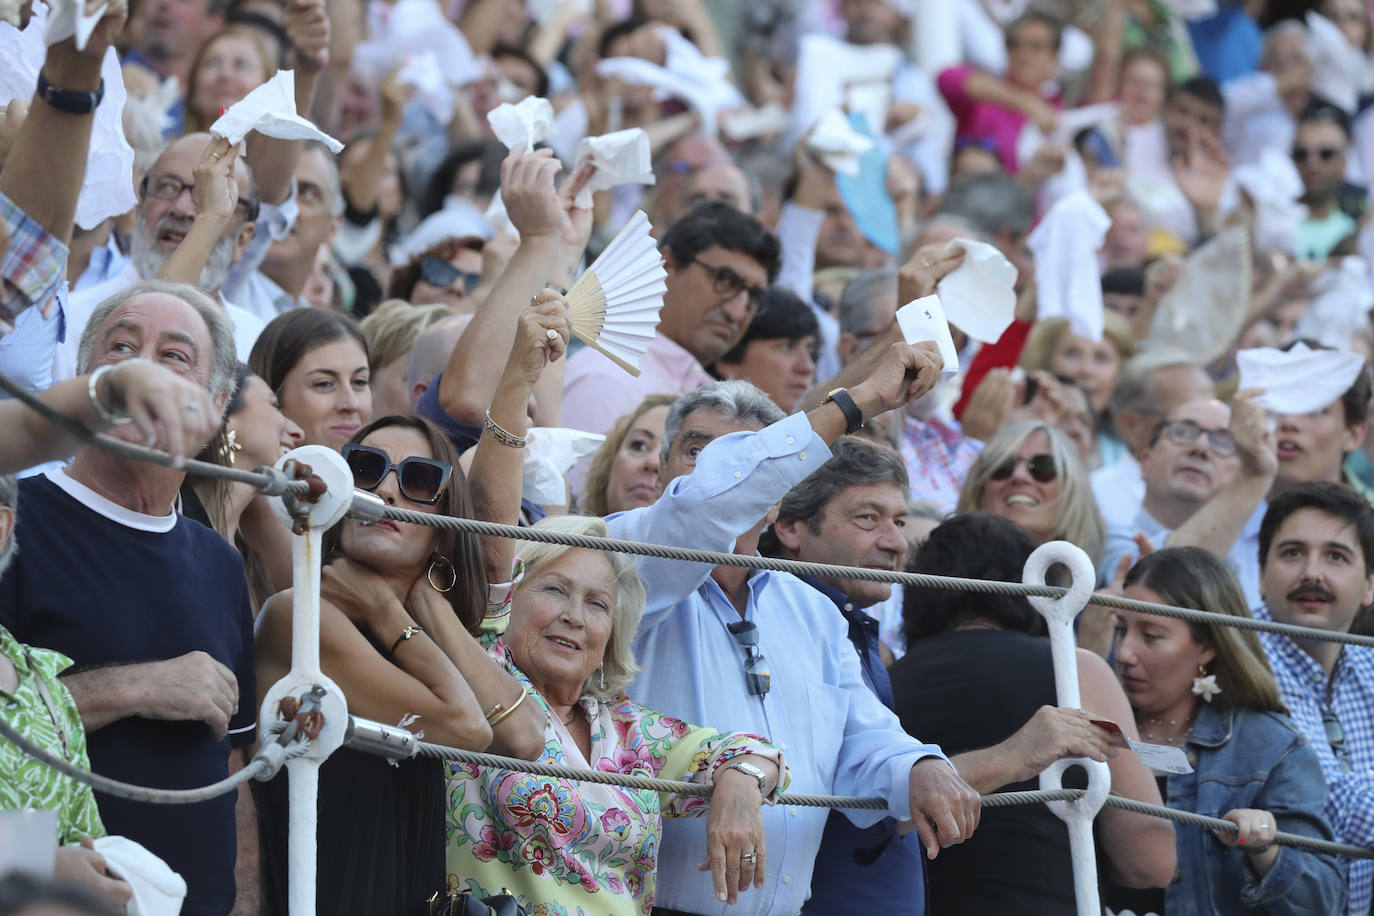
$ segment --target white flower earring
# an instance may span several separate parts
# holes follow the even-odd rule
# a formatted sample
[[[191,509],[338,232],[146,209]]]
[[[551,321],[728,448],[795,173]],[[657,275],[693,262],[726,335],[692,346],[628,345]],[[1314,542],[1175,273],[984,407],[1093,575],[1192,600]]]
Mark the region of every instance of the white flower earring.
[[[1202,697],[1204,701],[1210,703],[1214,697],[1222,692],[1214,674],[1207,674],[1205,666],[1199,663],[1198,668],[1198,676],[1193,679],[1191,690],[1193,695]]]

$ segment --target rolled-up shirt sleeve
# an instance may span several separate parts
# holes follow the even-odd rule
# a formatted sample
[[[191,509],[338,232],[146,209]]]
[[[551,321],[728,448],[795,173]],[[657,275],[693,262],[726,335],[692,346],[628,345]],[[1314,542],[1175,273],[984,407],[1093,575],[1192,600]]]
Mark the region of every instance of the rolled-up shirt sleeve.
[[[50,315],[59,285],[64,278],[69,248],[4,194],[0,192],[0,219],[3,223],[4,246],[0,260],[0,319],[12,327],[19,313],[32,306],[37,307],[45,320]]]

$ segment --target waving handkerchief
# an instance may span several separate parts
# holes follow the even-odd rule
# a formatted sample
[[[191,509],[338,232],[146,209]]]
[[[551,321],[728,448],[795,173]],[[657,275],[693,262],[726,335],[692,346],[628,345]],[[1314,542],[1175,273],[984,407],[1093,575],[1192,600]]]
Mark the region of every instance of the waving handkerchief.
[[[885,131],[886,112],[893,80],[903,60],[902,51],[894,45],[853,45],[814,31],[802,36],[798,48],[795,87],[791,112],[793,136],[799,136],[832,109],[841,108],[851,113],[861,112],[875,136]]]
[[[1016,268],[991,244],[959,238],[947,243],[946,251],[961,249],[966,252],[963,263],[937,283],[937,290],[945,309],[945,314],[954,325],[975,340],[992,343],[1000,339],[1014,317],[1016,298],[1014,288],[1017,276]]]
[[[1255,213],[1254,230],[1256,251],[1282,251],[1292,255],[1297,254],[1299,242],[1299,226],[1307,216],[1307,207],[1298,201],[1305,192],[1301,178],[1290,156],[1273,149],[1266,149],[1256,161],[1236,166],[1231,172],[1236,184],[1253,203]]]
[[[554,130],[554,111],[547,99],[530,96],[515,104],[503,103],[488,113],[488,121],[496,137],[511,151],[518,148],[528,153],[533,152],[535,144],[544,141]]]
[[[913,301],[896,311],[896,318],[906,343],[913,344],[927,341],[936,342],[944,363],[941,375],[947,377],[955,375],[959,370],[958,353],[954,346],[948,323],[938,295],[930,295]]]
[[[583,139],[579,147],[576,171],[589,161],[594,167],[594,171],[575,200],[576,207],[587,209],[593,205],[593,192],[611,189],[622,184],[636,183],[650,185],[656,183],[652,168],[652,154],[647,133],[642,128],[631,128]]]
[[[568,494],[565,476],[579,461],[595,452],[605,440],[605,436],[567,428],[536,427],[529,430],[529,442],[523,464],[523,497],[537,504],[548,506],[561,506],[568,504]]]
[[[717,131],[717,114],[720,110],[746,106],[744,98],[726,78],[728,66],[723,67],[720,59],[702,57],[698,51],[673,30],[665,28],[661,31],[667,53],[667,66],[660,66],[650,61],[634,57],[618,57],[603,59],[597,66],[597,75],[606,78],[616,78],[630,84],[654,87],[656,99],[677,98],[697,112],[702,122],[702,133],[713,137]]]
[[[860,169],[860,159],[874,147],[874,140],[856,131],[838,107],[826,112],[816,124],[807,141],[807,148],[818,156],[827,167],[837,174],[857,176]]]
[[[1097,257],[1112,219],[1087,192],[1077,191],[1063,198],[1054,205],[1026,240],[1034,257],[1039,319],[1060,317],[1068,319],[1072,332],[1100,343],[1103,331],[1103,305]]]
[[[445,77],[437,54],[431,50],[424,50],[410,57],[397,73],[397,78],[402,85],[413,87],[414,91],[413,99],[427,111],[436,122],[446,125],[452,120],[455,99],[454,92]]]
[[[447,85],[453,89],[481,78],[482,70],[462,32],[446,17],[437,0],[399,0],[393,5],[377,0],[372,0],[367,9],[369,40],[359,43],[354,52],[354,63],[362,68],[372,82],[380,82],[389,72],[409,59],[427,52],[433,53]],[[447,124],[451,112],[442,121]]]
[[[1308,29],[1308,53],[1311,60],[1312,74],[1310,83],[1312,91],[1351,114],[1355,113],[1360,97],[1374,90],[1374,65],[1362,50],[1351,44],[1339,27],[1329,19],[1313,11],[1308,11],[1305,18]]]
[[[94,12],[87,14],[85,10],[85,0],[47,0],[51,10],[44,33],[44,41],[46,45],[52,45],[74,36],[77,49],[84,50],[91,34],[108,9],[108,3],[101,4]]]
[[[1238,351],[1237,356],[1241,389],[1256,387],[1267,389],[1257,402],[1271,411],[1281,414],[1305,414],[1323,410],[1343,395],[1356,380],[1365,362],[1362,356],[1342,350],[1313,350],[1300,342],[1287,351],[1270,348],[1259,348]]]
[[[1374,290],[1371,286],[1369,265],[1363,256],[1347,256],[1317,277],[1313,284],[1313,290],[1316,294],[1311,306],[1295,326],[1294,337],[1313,339],[1322,344],[1340,349],[1347,349],[1356,335],[1368,326],[1370,309],[1374,306]]]
[[[282,70],[230,107],[210,127],[210,133],[227,139],[231,144],[239,143],[251,130],[273,138],[288,140],[317,140],[323,142],[336,156],[343,148],[343,144],[318,128],[315,124],[299,115],[296,110],[294,70]]]
[[[1250,298],[1252,263],[1249,233],[1244,226],[1233,226],[1223,230],[1194,250],[1183,264],[1177,281],[1161,299],[1153,317],[1148,339],[1150,350],[1163,347],[1187,353],[1195,364],[1206,365],[1225,354],[1243,328]]]

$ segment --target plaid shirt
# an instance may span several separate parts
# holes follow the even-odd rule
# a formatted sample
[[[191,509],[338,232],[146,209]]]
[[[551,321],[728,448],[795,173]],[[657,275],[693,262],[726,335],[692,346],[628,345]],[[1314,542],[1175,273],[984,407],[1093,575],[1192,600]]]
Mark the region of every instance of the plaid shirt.
[[[1374,648],[1345,645],[1329,680],[1320,665],[1288,637],[1262,631],[1259,635],[1286,706],[1292,718],[1317,753],[1328,781],[1329,793],[1324,812],[1338,837],[1347,843],[1374,849]],[[1369,916],[1374,874],[1374,860],[1346,860],[1350,893],[1348,914]],[[1352,771],[1346,771],[1328,739],[1323,717],[1328,698],[1342,729]],[[1272,620],[1268,607],[1261,605],[1252,614],[1257,619]]]
[[[901,454],[910,478],[910,501],[926,500],[934,503],[945,513],[955,511],[960,490],[974,460],[984,446],[980,441],[965,437],[958,427],[936,418],[926,421],[907,416],[904,421],[901,445]]]
[[[45,320],[53,307],[58,286],[64,277],[68,254],[67,247],[6,196],[0,192],[0,232],[4,235],[0,242],[0,320],[12,327],[18,314],[30,306],[37,306]]]

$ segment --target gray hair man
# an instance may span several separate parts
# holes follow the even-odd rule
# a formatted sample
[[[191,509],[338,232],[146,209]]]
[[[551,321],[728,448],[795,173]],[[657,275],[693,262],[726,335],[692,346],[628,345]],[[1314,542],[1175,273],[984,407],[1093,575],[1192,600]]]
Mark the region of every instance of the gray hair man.
[[[141,784],[199,786],[226,778],[235,760],[233,749],[252,743],[256,714],[251,607],[240,555],[210,529],[175,512],[184,472],[87,446],[67,467],[20,482],[23,549],[0,583],[0,622],[21,641],[58,650],[75,662],[62,679],[80,711],[94,772]],[[144,280],[96,307],[81,339],[79,370],[101,372],[135,357],[156,363],[209,392],[217,415],[228,400],[235,362],[232,331],[222,308],[195,287]],[[102,797],[100,810],[108,830],[141,842],[187,880],[186,912],[228,912],[234,905],[235,795],[193,806],[155,806]],[[129,441],[139,437],[127,423],[112,433]],[[204,442],[190,442],[186,449],[193,454]],[[189,400],[185,410],[204,409]]]

